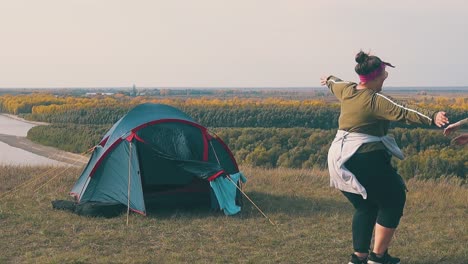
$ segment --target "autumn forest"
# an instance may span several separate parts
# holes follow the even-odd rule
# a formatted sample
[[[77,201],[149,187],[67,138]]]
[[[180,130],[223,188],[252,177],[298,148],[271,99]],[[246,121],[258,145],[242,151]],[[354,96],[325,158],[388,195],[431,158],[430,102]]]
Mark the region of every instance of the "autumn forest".
[[[175,96],[168,93],[158,95],[145,95],[117,93],[107,95],[95,93],[91,96],[44,93],[5,95],[0,96],[0,112],[18,115],[28,120],[46,122],[52,125],[35,127],[29,131],[28,138],[39,143],[78,153],[84,152],[98,143],[107,130],[131,108],[142,103],[160,103],[175,106],[222,138],[230,147],[239,163],[268,168],[284,167],[309,169],[314,168],[325,169],[328,149],[336,131],[339,114],[339,104],[330,97],[320,94],[313,96],[292,96],[285,93],[271,93],[260,96],[237,96],[239,94],[206,96]],[[418,127],[406,124],[394,123],[391,132],[408,158],[402,161],[393,160],[403,178],[418,178],[423,179],[449,177],[466,178],[466,168],[468,164],[468,154],[465,148],[451,145],[450,138],[444,137],[441,130],[434,127]],[[417,96],[399,96],[405,103],[436,111],[443,110],[447,112],[451,120],[456,121],[466,117],[468,112],[468,98],[464,96],[439,96],[419,95]]]

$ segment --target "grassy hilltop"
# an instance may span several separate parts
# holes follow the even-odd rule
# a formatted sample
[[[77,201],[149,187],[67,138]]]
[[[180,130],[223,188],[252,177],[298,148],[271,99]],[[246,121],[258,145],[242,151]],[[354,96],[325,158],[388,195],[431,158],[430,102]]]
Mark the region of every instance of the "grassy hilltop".
[[[313,170],[242,168],[249,180],[243,189],[263,211],[275,222],[276,226],[271,225],[246,199],[241,213],[237,216],[229,217],[203,209],[175,210],[151,213],[148,217],[132,214],[127,228],[125,215],[111,219],[81,217],[67,212],[52,210],[50,202],[56,199],[65,199],[69,190],[80,173],[80,169],[36,167],[15,167],[5,166],[0,168],[0,263],[344,263],[352,251],[351,236],[351,206],[338,191],[328,187],[328,175],[326,171]],[[424,181],[410,180],[407,206],[390,253],[403,257],[403,263],[468,263],[468,232],[466,219],[468,215],[468,187],[455,178]],[[14,186],[24,186],[16,192],[10,191]]]

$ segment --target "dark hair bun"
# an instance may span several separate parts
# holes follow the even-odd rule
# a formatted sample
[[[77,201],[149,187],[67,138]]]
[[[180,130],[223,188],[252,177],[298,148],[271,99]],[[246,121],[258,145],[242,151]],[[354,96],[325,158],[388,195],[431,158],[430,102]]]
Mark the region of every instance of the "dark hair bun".
[[[355,60],[358,64],[360,64],[366,61],[369,57],[369,55],[368,54],[363,52],[364,51],[361,51],[356,55]]]

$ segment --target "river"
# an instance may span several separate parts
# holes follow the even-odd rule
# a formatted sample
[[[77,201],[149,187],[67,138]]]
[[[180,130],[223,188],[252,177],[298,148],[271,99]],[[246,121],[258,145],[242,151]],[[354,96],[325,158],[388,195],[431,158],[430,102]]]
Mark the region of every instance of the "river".
[[[58,166],[68,166],[68,164],[29,152],[20,148],[10,146],[4,142],[0,141],[0,165],[11,165],[34,166],[47,166],[51,165]],[[29,122],[27,122],[4,115],[0,115],[0,134],[13,136],[20,137],[26,137],[27,133],[32,127],[36,126],[36,124]]]

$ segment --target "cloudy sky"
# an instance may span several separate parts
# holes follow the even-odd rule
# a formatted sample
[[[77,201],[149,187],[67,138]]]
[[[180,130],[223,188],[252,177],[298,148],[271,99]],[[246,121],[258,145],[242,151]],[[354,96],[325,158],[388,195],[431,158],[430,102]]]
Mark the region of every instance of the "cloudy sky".
[[[358,81],[354,71],[354,56],[361,49],[369,51],[398,67],[389,71],[388,86],[468,86],[468,2],[463,0],[396,0],[390,1],[374,0],[129,0],[0,0],[0,87],[105,87],[133,85],[151,87],[301,87],[319,86],[320,75],[333,74],[347,80]]]

